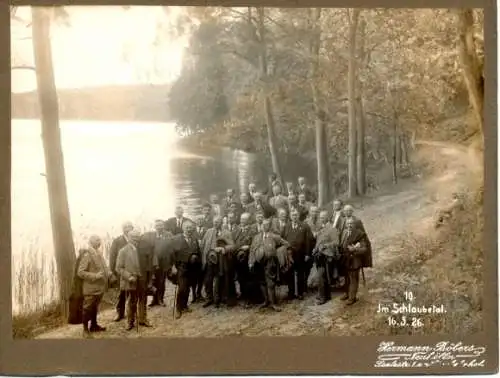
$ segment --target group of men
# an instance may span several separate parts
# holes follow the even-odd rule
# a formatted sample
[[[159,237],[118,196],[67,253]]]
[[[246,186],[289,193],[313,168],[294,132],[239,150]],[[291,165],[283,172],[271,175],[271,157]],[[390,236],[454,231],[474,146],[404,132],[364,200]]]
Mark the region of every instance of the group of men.
[[[127,331],[137,326],[152,327],[147,318],[147,296],[153,297],[149,307],[164,306],[165,287],[167,279],[176,285],[175,319],[192,310],[188,305],[190,294],[194,303],[204,301],[203,307],[235,306],[240,302],[247,307],[258,306],[280,312],[277,287],[287,286],[287,300],[302,300],[308,289],[308,278],[314,264],[317,272],[317,297],[319,306],[331,299],[332,288],[339,287],[346,292],[342,298],[349,306],[356,302],[361,268],[372,266],[371,246],[361,220],[353,215],[353,207],[334,200],[332,211],[319,209],[315,202],[313,191],[308,188],[303,177],[299,178],[297,188],[287,182],[285,196],[280,183],[273,174],[270,180],[270,190],[258,191],[253,183],[237,199],[234,190],[229,189],[221,202],[216,194],[210,196],[210,201],[202,206],[201,213],[193,220],[185,217],[182,206],[176,206],[175,216],[165,221],[156,219],[154,231],[141,234],[129,221],[123,225],[123,234],[114,240],[109,251],[109,269],[100,257],[95,256],[101,240],[95,236],[91,238],[90,246],[77,265],[78,277],[97,287],[95,274],[100,274],[98,279],[112,284],[119,283],[119,293],[116,321],[124,320],[127,306]],[[103,290],[84,290],[85,299],[83,308],[84,332],[88,333],[105,330],[97,322],[97,307]]]

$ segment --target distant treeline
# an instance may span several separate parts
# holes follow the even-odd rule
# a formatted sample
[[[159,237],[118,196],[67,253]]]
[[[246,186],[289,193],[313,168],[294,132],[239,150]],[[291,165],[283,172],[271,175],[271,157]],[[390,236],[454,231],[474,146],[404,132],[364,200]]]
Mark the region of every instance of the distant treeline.
[[[170,116],[168,108],[168,94],[170,89],[168,85],[136,85],[132,86],[110,86],[67,89],[58,89],[60,119],[84,119],[104,121],[142,121],[163,122],[170,121]],[[37,91],[12,94],[11,108],[12,112],[12,118],[33,119],[39,119],[39,108]]]

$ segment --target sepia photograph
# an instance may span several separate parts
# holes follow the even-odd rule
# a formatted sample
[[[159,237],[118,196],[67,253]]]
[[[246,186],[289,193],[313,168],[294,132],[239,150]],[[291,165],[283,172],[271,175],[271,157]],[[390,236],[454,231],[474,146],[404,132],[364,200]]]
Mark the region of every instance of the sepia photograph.
[[[100,339],[289,336],[398,336],[454,335],[460,338],[484,332],[484,269],[495,251],[484,252],[483,238],[485,65],[484,12],[482,8],[318,8],[153,6],[67,6],[11,6],[11,251],[12,333],[14,339]],[[455,358],[466,367],[484,366],[483,352]],[[445,342],[437,352],[459,351]],[[379,359],[381,366],[394,366],[394,361]]]

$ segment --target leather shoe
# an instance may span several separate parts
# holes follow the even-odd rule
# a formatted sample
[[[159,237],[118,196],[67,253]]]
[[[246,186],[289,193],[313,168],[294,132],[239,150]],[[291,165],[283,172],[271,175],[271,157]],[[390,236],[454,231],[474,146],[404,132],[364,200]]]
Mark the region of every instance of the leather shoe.
[[[176,311],[175,315],[175,319],[180,319],[182,315],[183,314],[179,311]]]
[[[106,331],[106,328],[98,325],[94,325],[96,326],[91,326],[90,328],[90,332],[101,332]]]
[[[145,327],[150,328],[153,326],[147,321],[143,321],[145,322],[139,322],[139,325]]]
[[[128,331],[130,331],[134,329],[135,325],[132,323],[133,324],[129,324],[126,329]]]
[[[213,304],[215,303],[213,301],[209,301],[203,304],[203,308],[206,308],[212,305]]]
[[[341,297],[341,301],[342,299],[344,301],[349,299],[349,297],[346,293],[345,295]]]

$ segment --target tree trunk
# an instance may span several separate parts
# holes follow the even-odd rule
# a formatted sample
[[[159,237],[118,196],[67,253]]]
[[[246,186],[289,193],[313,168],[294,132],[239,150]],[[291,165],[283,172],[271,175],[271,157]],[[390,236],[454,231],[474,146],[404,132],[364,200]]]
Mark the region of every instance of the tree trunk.
[[[364,195],[366,192],[366,170],[365,147],[365,118],[363,105],[362,98],[358,97],[356,102],[357,134],[356,132],[357,141],[356,145],[357,149],[357,192],[360,195]]]
[[[318,193],[318,206],[325,206],[329,200],[330,194],[329,167],[327,144],[327,133],[326,128],[325,115],[320,103],[317,85],[318,80],[317,76],[319,64],[319,55],[321,39],[321,32],[319,23],[321,15],[321,8],[312,8],[312,25],[310,45],[311,63],[310,79],[314,108],[316,149],[317,161]]]
[[[36,71],[37,89],[39,101],[41,120],[43,149],[44,149],[46,176],[54,247],[58,277],[60,299],[63,307],[63,314],[67,316],[68,306],[68,301],[71,291],[74,267],[76,259],[73,240],[65,179],[64,163],[59,124],[58,101],[53,69],[50,34],[51,11],[40,7],[32,7],[33,46]]]
[[[348,192],[349,198],[355,197],[357,193],[356,176],[356,155],[357,151],[356,146],[356,106],[355,102],[356,68],[356,36],[358,21],[360,10],[356,8],[352,10],[352,17],[348,13],[349,21],[349,52],[348,75],[348,98],[349,102],[348,115],[349,131],[348,154]]]
[[[357,176],[357,191],[358,195],[364,195],[366,192],[366,169],[365,146],[365,117],[363,105],[363,87],[361,81],[358,79],[357,82],[356,109],[357,129],[357,170],[356,168]],[[362,19],[359,25],[360,42],[359,47],[359,61],[363,63],[363,69],[365,64],[365,51],[364,47],[365,31],[366,22]],[[358,78],[359,78],[359,71],[358,73]]]
[[[406,133],[402,135],[401,145],[401,149],[402,161],[403,166],[407,167],[409,165],[409,161],[408,142],[408,137]]]
[[[263,87],[262,93],[263,97],[263,110],[267,129],[269,150],[271,155],[273,173],[274,172],[277,176],[283,187],[283,182],[281,172],[281,168],[279,160],[276,134],[272,103],[268,93],[268,85],[269,85],[267,61],[267,53],[265,35],[265,26],[264,24],[265,12],[264,8],[257,8],[258,20],[258,26],[257,28],[259,36],[259,43],[260,47],[259,56],[259,60],[260,76]]]
[[[397,150],[398,146],[397,125],[397,117],[396,112],[394,112],[393,123],[393,133],[392,142],[393,140],[392,163],[393,183],[397,184],[398,179],[397,174]]]
[[[459,57],[461,64],[465,83],[468,91],[470,104],[471,104],[478,122],[480,132],[483,133],[483,126],[484,120],[483,116],[484,100],[484,94],[482,70],[481,64],[477,55],[474,41],[473,30],[473,9],[461,9],[457,11],[458,16],[459,40],[458,47]]]
[[[402,162],[402,154],[401,139],[401,135],[398,135],[400,134],[396,132],[395,136],[396,146],[395,148],[396,160],[397,165],[400,166]]]

